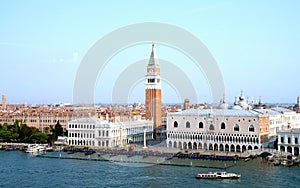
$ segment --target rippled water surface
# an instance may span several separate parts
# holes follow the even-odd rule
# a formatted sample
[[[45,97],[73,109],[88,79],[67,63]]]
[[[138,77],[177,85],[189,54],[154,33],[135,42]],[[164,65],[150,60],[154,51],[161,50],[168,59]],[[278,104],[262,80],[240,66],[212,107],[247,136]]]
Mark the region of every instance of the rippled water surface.
[[[288,168],[281,166],[275,167],[261,162],[260,158],[246,162],[239,160],[235,166],[228,168],[227,171],[239,173],[243,174],[240,180],[199,180],[194,178],[195,174],[200,171],[217,170],[197,167],[185,167],[179,166],[157,165],[139,168],[121,165],[106,161],[79,160],[71,159],[46,158],[34,157],[24,152],[16,151],[10,152],[0,151],[0,187],[300,187],[300,167],[294,167]],[[213,165],[214,161],[206,161],[204,160],[200,163]]]

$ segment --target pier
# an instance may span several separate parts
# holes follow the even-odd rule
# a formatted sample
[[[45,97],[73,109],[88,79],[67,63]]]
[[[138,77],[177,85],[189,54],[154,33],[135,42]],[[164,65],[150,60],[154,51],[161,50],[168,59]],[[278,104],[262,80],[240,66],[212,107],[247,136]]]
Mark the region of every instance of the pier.
[[[0,149],[7,150],[18,150],[23,151],[27,149],[29,144],[27,143],[10,143],[4,142],[6,143],[0,143]]]

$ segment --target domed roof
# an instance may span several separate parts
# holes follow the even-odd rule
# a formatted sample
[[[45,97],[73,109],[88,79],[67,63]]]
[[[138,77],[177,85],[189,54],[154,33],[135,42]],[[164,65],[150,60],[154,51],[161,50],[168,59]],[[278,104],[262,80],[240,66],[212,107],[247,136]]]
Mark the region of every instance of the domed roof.
[[[218,109],[228,109],[228,104],[226,103],[221,103],[220,105],[219,103]]]
[[[243,90],[241,90],[241,94],[239,98],[240,102],[241,101],[245,100],[245,97],[243,95]]]
[[[238,105],[237,98],[236,96],[235,98],[234,105]]]
[[[232,108],[236,110],[242,110],[242,107],[238,105],[234,105]]]
[[[244,96],[241,95],[239,98],[240,101],[243,101],[245,99]]]
[[[247,109],[249,105],[248,104],[246,101],[243,100],[239,102],[239,106],[243,109]]]
[[[219,103],[218,109],[228,109],[228,104],[226,103],[225,94],[221,100],[220,101],[220,105]]]

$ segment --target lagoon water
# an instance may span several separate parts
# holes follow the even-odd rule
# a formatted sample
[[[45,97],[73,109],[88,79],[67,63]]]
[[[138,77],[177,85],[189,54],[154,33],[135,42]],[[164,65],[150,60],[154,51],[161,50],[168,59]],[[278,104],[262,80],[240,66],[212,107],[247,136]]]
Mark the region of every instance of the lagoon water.
[[[159,165],[155,165],[146,167],[135,167],[120,165],[107,161],[81,160],[71,159],[45,158],[35,157],[24,152],[18,151],[8,152],[4,151],[0,151],[0,187],[94,187],[299,187],[300,183],[300,167],[297,166],[288,168],[281,166],[274,166],[262,163],[260,159],[256,159],[245,162],[242,160],[238,161],[236,165],[227,169],[228,172],[242,173],[241,180],[201,180],[193,178],[198,171],[218,170],[196,167]],[[215,163],[212,161],[200,160],[201,163]]]

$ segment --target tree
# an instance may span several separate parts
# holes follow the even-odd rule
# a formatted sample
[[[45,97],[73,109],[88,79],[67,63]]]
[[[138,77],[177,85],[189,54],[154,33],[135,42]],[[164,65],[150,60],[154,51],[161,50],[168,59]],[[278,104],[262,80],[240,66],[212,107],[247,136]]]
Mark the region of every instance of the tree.
[[[0,125],[0,140],[13,142],[17,142],[32,143],[32,142],[36,143],[46,143],[48,136],[45,134],[41,132],[36,128],[32,127],[28,127],[27,125],[22,123],[23,122],[16,120],[13,125],[9,125],[5,123],[4,125]]]
[[[56,124],[53,128],[53,126],[50,126],[50,129],[52,134],[50,136],[49,134],[48,142],[53,142],[57,140],[58,136],[63,136],[63,129],[58,120]]]
[[[9,130],[5,129],[1,129],[0,132],[0,138],[4,140],[5,141],[10,141],[11,137],[11,132]]]
[[[11,138],[12,141],[19,141],[20,139],[19,138],[19,134],[17,133],[12,133]]]
[[[63,136],[63,129],[58,120],[54,128],[54,133],[56,137],[56,140],[58,136]]]
[[[20,127],[20,133],[19,131],[20,140],[23,142],[29,142],[29,138],[31,133],[31,130],[26,124],[22,124]]]
[[[33,133],[30,137],[30,141],[33,143],[46,143],[47,141],[48,136],[45,134],[41,132],[35,132],[37,133]]]

